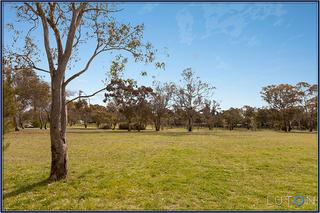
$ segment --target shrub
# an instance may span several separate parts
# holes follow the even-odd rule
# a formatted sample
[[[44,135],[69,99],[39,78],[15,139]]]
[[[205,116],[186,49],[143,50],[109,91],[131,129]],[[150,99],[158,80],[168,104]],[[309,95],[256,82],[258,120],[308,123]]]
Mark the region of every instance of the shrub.
[[[99,129],[111,129],[111,124],[105,123],[99,125]]]
[[[119,128],[117,129],[122,130],[126,130],[130,129],[127,127],[129,127],[128,123],[120,123],[119,126]],[[132,124],[131,125],[131,130],[137,130],[139,129],[139,125],[138,123],[134,123]],[[140,126],[140,130],[145,130],[146,128],[147,127],[143,124],[141,125]]]
[[[128,130],[128,124],[126,123],[120,123],[118,129],[121,130]]]
[[[13,129],[13,124],[11,120],[6,118],[4,118],[3,122],[4,126],[3,131],[5,133],[7,133]]]
[[[147,127],[143,124],[139,125],[140,124],[136,123],[134,125],[133,123],[133,128],[132,129],[136,130],[140,129],[141,130],[145,130],[146,128]]]
[[[33,128],[39,128],[40,126],[40,122],[38,120],[34,120],[33,122],[32,120],[32,124]]]

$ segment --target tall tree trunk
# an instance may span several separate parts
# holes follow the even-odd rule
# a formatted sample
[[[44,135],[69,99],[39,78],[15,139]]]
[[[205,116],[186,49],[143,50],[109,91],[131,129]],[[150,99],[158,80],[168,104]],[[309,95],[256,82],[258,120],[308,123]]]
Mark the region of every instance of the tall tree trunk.
[[[141,129],[141,122],[139,120],[138,125],[137,129],[139,133]]]
[[[131,131],[131,119],[128,119],[128,131]]]
[[[158,116],[156,116],[155,123],[155,127],[156,131],[160,131],[161,121],[160,117]]]
[[[66,110],[64,93],[65,94],[62,84],[62,80],[57,76],[53,76],[51,86],[52,102],[50,116],[50,127],[51,149],[52,156],[51,167],[50,180],[54,180],[54,181],[66,178],[68,169],[67,168],[67,159],[68,161],[67,152],[67,147],[65,135],[66,131]]]
[[[23,122],[20,112],[18,115],[18,120],[20,127],[20,128],[24,129]]]
[[[291,121],[288,121],[288,131],[289,133],[292,129]]]
[[[188,131],[191,132],[192,130],[192,119],[189,115],[188,122]]]
[[[18,125],[18,121],[16,120],[18,120],[16,115],[15,114],[13,118],[13,122],[15,130],[15,131],[19,131]]]
[[[39,117],[40,127],[41,130],[43,127],[43,123],[42,112],[40,109],[39,113]]]
[[[314,120],[313,122],[314,118],[313,119],[314,115],[313,117],[313,112],[312,110],[310,117],[310,120],[309,124],[310,122],[309,127],[309,132],[312,132],[314,127]]]

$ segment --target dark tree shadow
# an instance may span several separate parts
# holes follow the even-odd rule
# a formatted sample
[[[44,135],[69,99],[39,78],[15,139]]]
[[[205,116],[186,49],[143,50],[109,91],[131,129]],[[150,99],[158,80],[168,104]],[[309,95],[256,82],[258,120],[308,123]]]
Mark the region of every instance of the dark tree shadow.
[[[215,131],[198,131],[196,130],[192,132],[188,132],[187,130],[183,131],[156,131],[151,129],[139,131],[135,130],[130,131],[124,130],[106,130],[92,129],[90,130],[82,128],[76,129],[78,128],[71,128],[73,129],[68,129],[68,133],[79,134],[94,134],[98,133],[111,134],[129,134],[144,135],[149,136],[147,135],[158,136],[166,136],[164,137],[171,136],[175,137],[179,136],[194,135],[201,135],[199,136],[206,135],[211,135],[215,133]]]
[[[16,196],[23,193],[33,190],[34,188],[44,186],[53,181],[48,180],[50,179],[44,179],[46,180],[39,181],[35,183],[25,186],[22,187],[10,192],[6,193],[3,194],[3,199],[4,199]]]

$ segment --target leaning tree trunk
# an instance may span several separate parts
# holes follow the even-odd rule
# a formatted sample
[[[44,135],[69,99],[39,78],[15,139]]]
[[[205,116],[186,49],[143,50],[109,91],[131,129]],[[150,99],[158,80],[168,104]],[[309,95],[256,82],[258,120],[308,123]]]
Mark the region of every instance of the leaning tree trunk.
[[[67,155],[66,132],[66,115],[65,96],[65,92],[62,83],[62,78],[59,78],[59,76],[53,76],[52,79],[51,88],[52,100],[50,116],[50,127],[51,149],[52,157],[50,179],[55,181],[66,178],[68,169],[67,168],[67,163],[68,159]]]

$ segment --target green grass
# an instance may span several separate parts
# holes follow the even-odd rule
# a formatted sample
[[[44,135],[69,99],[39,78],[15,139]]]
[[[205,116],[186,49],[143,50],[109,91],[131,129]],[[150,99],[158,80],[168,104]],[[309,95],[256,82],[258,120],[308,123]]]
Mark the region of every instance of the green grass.
[[[25,130],[15,133],[9,133],[4,138],[5,143],[11,143],[4,153],[3,193],[4,197],[4,208],[8,210],[24,209],[45,210],[55,209],[130,210],[155,209],[168,210],[179,210],[194,209],[200,210],[275,209],[317,209],[317,204],[313,199],[317,200],[317,134],[301,133],[286,133],[271,131],[250,131],[238,130],[234,131],[220,130],[209,131],[203,130],[188,133],[181,129],[168,130],[161,132],[146,131],[142,132],[109,131],[91,129],[69,129],[68,135],[69,151],[69,178],[64,181],[49,183],[45,181],[50,171],[50,143],[48,130]],[[299,195],[308,197],[303,205],[299,207],[293,204],[292,197],[288,206],[287,196],[293,197]]]

